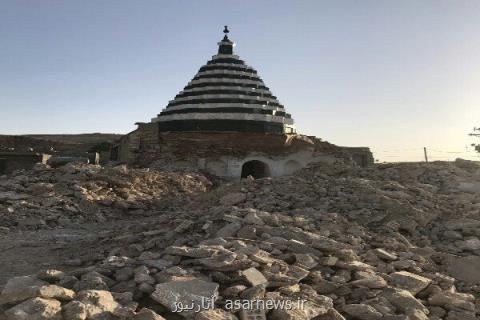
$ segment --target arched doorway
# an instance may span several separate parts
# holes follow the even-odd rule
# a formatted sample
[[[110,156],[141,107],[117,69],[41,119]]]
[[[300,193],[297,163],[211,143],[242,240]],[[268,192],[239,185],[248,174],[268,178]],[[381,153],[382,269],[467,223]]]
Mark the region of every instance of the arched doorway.
[[[270,170],[267,164],[261,161],[257,160],[250,160],[252,161],[245,162],[242,167],[242,169],[241,178],[245,178],[249,176],[250,175],[254,178],[256,179],[270,176]]]

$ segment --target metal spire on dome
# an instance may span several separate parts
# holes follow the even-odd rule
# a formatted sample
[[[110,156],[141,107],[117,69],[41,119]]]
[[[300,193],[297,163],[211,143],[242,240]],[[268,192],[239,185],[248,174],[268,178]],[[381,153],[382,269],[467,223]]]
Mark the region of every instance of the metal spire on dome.
[[[223,39],[218,43],[219,47],[218,54],[233,54],[233,48],[235,45],[228,37],[228,33],[230,32],[228,28],[225,24],[223,32],[225,34]]]
[[[228,34],[230,31],[228,30],[228,26],[224,26],[224,28],[223,32],[225,35],[223,41],[227,41],[229,40],[228,38]]]

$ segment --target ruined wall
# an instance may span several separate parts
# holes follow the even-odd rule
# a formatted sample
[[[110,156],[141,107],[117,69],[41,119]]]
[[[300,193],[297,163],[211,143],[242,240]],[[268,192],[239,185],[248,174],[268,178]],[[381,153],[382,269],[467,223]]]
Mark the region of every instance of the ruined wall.
[[[140,149],[140,140],[139,136],[140,134],[138,129],[121,138],[117,145],[114,146],[111,151],[111,160],[130,164],[135,164],[137,161],[137,155]]]
[[[349,156],[350,158],[357,166],[364,167],[374,164],[374,158],[372,153],[369,148],[365,147],[341,147]]]
[[[339,160],[354,162],[352,151],[347,150],[316,138],[295,134],[277,134],[218,132],[160,132],[158,124],[154,123],[140,123],[138,129],[125,136],[116,147],[115,151],[118,155],[118,161],[134,165],[176,170],[181,169],[192,170],[203,170],[216,175],[226,177],[240,177],[245,163],[252,161],[261,161],[268,169],[268,176],[279,176],[293,173],[313,162],[327,162],[332,163]],[[357,160],[361,166],[367,165],[367,161],[361,161]],[[360,153],[360,149],[355,152]]]
[[[13,152],[0,152],[0,174],[7,174],[12,172],[16,170],[27,169],[31,169],[37,163],[46,163],[50,156],[46,154],[29,153]]]
[[[96,163],[101,162],[104,164],[110,161],[110,155],[111,139],[113,139],[118,135],[88,134],[83,134],[79,135],[51,135],[55,140],[48,140],[49,135],[18,136],[4,135],[0,135],[0,152],[15,154],[25,153],[23,154],[44,153],[50,154],[56,157],[76,157],[89,158],[91,163]],[[99,159],[96,158],[96,152],[99,152]],[[101,140],[109,138],[109,141],[103,141]],[[60,139],[66,139],[65,141]]]
[[[246,163],[254,161],[261,161],[267,168],[266,176],[281,176],[291,174],[303,168],[311,162],[313,158],[313,153],[307,150],[276,156],[263,153],[250,153],[243,157],[223,157],[218,160],[214,160],[206,159],[206,170],[213,173],[211,169],[213,164],[217,165],[214,168],[217,175],[231,177],[240,177],[242,174],[242,169]],[[217,163],[221,161],[222,166],[218,168]]]

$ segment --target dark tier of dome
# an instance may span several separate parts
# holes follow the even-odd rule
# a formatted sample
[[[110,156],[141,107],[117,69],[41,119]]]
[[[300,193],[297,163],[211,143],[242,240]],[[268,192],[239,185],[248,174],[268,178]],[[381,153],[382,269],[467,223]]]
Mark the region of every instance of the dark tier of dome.
[[[228,37],[228,30],[225,26],[225,37],[218,43],[219,47],[218,53],[205,65],[201,67],[196,75],[187,85],[167,106],[152,122],[158,122],[160,131],[225,131],[279,133],[295,133],[295,126],[290,114],[286,113],[283,106],[264,83],[255,70],[233,53],[234,44]]]

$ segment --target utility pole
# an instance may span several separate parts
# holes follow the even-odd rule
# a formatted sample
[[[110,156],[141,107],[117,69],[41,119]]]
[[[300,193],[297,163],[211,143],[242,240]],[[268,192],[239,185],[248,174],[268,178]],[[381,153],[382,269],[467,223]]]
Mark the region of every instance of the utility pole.
[[[474,128],[473,133],[468,134],[471,136],[480,137],[480,133],[476,133],[477,131],[480,132],[480,128]]]
[[[480,133],[476,133],[479,132],[480,132],[480,128],[474,128],[473,131],[473,133],[470,133],[470,136],[479,137],[480,139]],[[478,153],[479,151],[480,153],[480,144],[475,144],[476,143],[472,144],[472,145]]]
[[[424,148],[424,152],[425,162],[428,163],[428,161],[427,150],[425,146]]]

